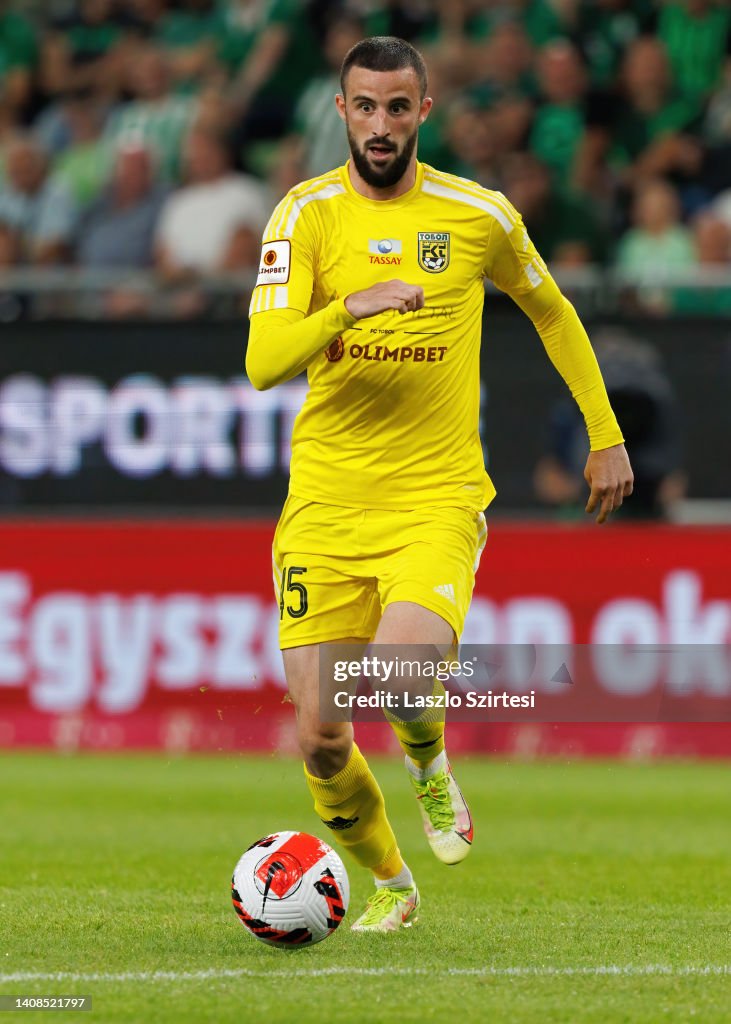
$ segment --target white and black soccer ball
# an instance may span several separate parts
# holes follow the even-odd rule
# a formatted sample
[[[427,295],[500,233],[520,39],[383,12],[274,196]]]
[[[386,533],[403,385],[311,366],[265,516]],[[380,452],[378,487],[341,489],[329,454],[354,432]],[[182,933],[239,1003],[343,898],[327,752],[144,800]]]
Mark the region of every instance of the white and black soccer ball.
[[[242,924],[255,938],[267,944],[283,948],[291,948],[314,944],[326,938],[335,931],[345,916],[349,901],[349,882],[345,866],[336,852],[321,839],[303,832],[283,831],[263,837],[246,850],[235,867],[232,879],[232,899],[234,908]]]

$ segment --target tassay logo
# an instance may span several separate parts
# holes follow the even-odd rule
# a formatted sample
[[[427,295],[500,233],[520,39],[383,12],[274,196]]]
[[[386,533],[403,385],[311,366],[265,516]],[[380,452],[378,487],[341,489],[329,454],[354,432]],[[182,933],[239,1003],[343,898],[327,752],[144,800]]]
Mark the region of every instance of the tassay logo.
[[[372,264],[382,264],[399,265],[402,261],[402,243],[400,239],[383,238],[379,240],[369,239],[368,245],[369,255],[369,262]]]

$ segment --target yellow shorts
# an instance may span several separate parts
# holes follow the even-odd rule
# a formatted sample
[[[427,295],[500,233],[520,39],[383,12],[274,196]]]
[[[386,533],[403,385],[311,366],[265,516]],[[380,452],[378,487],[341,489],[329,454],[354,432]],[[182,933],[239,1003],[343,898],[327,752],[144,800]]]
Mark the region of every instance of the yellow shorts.
[[[361,509],[332,506],[305,500],[289,494],[275,533],[273,552],[274,585],[280,612],[280,643],[281,649],[348,638],[372,640],[384,609],[395,601],[411,601],[437,613],[451,625],[458,639],[461,634],[473,591],[475,574],[488,532],[483,513],[459,507],[438,507],[407,511]]]

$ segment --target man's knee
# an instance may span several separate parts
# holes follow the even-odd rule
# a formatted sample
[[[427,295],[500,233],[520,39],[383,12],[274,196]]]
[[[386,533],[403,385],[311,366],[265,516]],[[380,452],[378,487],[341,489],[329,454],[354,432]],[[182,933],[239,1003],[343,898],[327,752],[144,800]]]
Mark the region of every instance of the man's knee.
[[[321,778],[331,777],[343,769],[347,763],[352,749],[352,730],[344,723],[321,723],[317,721],[304,721],[300,719],[298,723],[298,738],[301,751],[309,772]]]

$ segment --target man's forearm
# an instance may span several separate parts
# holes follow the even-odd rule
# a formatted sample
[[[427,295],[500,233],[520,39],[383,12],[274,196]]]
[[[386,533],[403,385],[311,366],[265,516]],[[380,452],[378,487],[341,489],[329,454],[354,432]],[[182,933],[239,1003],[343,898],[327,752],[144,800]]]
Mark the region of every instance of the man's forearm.
[[[566,382],[584,417],[592,452],[623,443],[622,434],[611,407],[597,361],[585,330],[573,306],[560,292],[555,283],[549,279],[533,292],[515,300],[532,321],[553,364]]]
[[[323,352],[341,332],[351,326],[356,320],[347,310],[343,298],[332,302],[320,311],[306,317],[299,312],[291,309],[266,311],[252,316],[246,357],[246,369],[249,380],[257,390],[265,390],[293,378],[305,369],[317,355]]]

